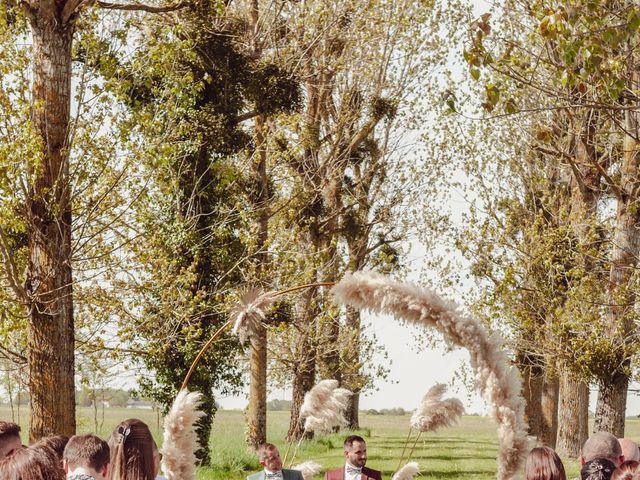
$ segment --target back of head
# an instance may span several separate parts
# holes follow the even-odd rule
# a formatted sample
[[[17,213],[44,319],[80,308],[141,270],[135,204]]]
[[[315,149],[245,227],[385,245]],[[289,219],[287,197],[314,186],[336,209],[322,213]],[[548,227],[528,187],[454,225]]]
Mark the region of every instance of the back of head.
[[[92,469],[97,472],[101,472],[110,461],[110,451],[107,442],[92,434],[73,436],[68,442],[64,450],[63,458],[67,463],[70,470],[74,470],[79,467],[83,467]]]
[[[548,447],[538,447],[531,450],[526,460],[525,473],[525,480],[566,480],[566,475],[564,467],[561,460],[554,450]]]
[[[30,447],[18,450],[10,456],[0,462],[0,480],[64,480],[66,476],[61,463],[57,459],[53,450],[49,447],[41,445],[39,446],[34,445]]]
[[[616,437],[607,432],[600,431],[593,434],[585,443],[582,450],[582,454],[583,462],[586,463],[592,460],[604,458],[609,460],[617,464],[619,458],[622,454],[621,446]]]
[[[20,432],[20,426],[12,422],[0,421],[0,459],[2,459],[13,452],[19,444],[21,447]]]
[[[51,435],[41,438],[35,445],[45,445],[50,448],[56,455],[59,460],[62,460],[64,450],[70,438],[64,435]]]
[[[139,419],[127,419],[119,424],[112,433],[108,441],[108,445],[110,449],[111,480],[153,480],[156,473],[153,452],[153,438],[146,424]]]
[[[610,460],[603,458],[596,458],[584,464],[581,470],[581,480],[610,480],[612,475],[616,468],[615,464]]]
[[[625,461],[640,461],[640,450],[637,445],[633,440],[626,438],[620,438],[618,440],[621,447],[622,454],[624,457]]]
[[[640,478],[640,473],[639,469],[640,465],[640,462],[632,460],[630,461],[626,461],[619,466],[614,472],[610,480],[635,480]]]

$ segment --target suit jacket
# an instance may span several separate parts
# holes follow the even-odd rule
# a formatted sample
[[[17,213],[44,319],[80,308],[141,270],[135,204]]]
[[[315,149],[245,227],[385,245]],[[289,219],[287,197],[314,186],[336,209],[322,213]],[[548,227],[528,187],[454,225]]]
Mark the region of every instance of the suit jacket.
[[[382,480],[381,472],[366,467],[362,467],[361,480]],[[327,471],[325,475],[325,480],[345,480],[345,468],[343,467],[341,468],[335,469]]]
[[[297,470],[282,469],[283,475],[283,480],[304,480],[301,472]],[[247,480],[266,480],[266,475],[264,469],[263,471],[253,474],[247,477]]]

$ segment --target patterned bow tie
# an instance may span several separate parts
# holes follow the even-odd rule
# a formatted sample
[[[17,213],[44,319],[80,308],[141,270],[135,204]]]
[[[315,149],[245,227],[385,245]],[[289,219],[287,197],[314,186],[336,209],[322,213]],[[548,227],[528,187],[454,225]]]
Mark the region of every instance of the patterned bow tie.
[[[268,473],[266,474],[266,478],[275,480],[278,479],[282,479],[283,477],[281,470],[280,472]]]
[[[361,474],[362,469],[361,467],[359,468],[348,466],[346,468],[346,473],[352,475],[357,474]]]

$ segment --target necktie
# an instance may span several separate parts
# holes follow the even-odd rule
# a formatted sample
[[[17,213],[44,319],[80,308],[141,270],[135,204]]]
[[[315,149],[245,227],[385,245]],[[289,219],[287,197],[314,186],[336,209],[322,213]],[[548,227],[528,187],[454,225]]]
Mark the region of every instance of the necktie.
[[[348,466],[346,468],[346,473],[350,475],[354,475],[361,474],[362,468],[359,468]]]
[[[267,473],[266,476],[267,479],[274,480],[282,479],[282,472],[275,472],[273,473]]]

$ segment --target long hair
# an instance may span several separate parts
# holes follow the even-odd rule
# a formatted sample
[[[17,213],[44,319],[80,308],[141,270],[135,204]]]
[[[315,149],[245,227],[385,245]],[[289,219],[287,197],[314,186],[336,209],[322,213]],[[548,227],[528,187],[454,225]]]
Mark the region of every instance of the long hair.
[[[525,469],[525,480],[566,480],[566,473],[562,461],[554,450],[548,447],[538,447],[531,450],[526,460]]]
[[[17,450],[10,456],[0,461],[0,480],[64,480],[66,475],[61,462],[57,460],[55,453],[51,447],[40,445],[35,445],[30,447]]]
[[[616,468],[615,464],[608,459],[600,458],[596,458],[583,465],[581,471],[581,480],[610,480],[612,475]]]
[[[153,451],[153,438],[147,425],[139,419],[127,419],[119,424],[112,433],[108,441],[110,452],[110,458],[111,480],[154,480],[156,472]]]

